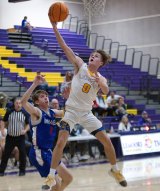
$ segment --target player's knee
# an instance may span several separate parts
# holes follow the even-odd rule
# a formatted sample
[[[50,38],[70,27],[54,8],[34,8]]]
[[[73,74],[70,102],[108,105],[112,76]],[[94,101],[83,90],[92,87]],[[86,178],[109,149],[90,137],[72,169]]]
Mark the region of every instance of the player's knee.
[[[70,132],[70,127],[68,123],[64,121],[61,121],[60,124],[59,130],[60,128],[60,130],[64,130]]]

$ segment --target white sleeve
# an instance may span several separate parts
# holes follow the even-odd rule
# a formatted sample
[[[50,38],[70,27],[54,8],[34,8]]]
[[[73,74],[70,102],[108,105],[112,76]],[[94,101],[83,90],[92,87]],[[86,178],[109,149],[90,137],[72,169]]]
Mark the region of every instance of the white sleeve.
[[[122,122],[120,122],[118,128],[119,131],[123,131],[124,130],[123,127],[124,126]]]

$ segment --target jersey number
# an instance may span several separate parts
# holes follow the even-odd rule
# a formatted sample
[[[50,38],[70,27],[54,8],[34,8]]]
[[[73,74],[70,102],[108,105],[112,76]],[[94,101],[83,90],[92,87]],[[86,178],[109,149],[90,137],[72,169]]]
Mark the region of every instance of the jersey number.
[[[86,82],[83,86],[82,90],[84,93],[88,93],[91,87],[91,85],[87,83]]]

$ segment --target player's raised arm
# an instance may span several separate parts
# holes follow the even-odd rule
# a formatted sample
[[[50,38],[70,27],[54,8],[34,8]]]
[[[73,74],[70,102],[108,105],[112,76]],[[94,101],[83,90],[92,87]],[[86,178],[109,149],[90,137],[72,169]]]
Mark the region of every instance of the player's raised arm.
[[[24,108],[31,116],[34,115],[36,116],[40,114],[38,114],[38,109],[35,107],[30,103],[28,101],[34,89],[39,85],[45,82],[45,80],[43,76],[41,75],[37,75],[34,80],[32,84],[29,88],[24,94],[21,99],[22,105]]]
[[[83,60],[79,57],[75,55],[72,49],[68,46],[59,32],[57,28],[57,24],[56,23],[52,23],[51,21],[51,23],[53,27],[54,32],[57,40],[60,46],[64,52],[68,59],[68,60],[76,67],[74,68],[78,70],[81,66],[83,64]]]

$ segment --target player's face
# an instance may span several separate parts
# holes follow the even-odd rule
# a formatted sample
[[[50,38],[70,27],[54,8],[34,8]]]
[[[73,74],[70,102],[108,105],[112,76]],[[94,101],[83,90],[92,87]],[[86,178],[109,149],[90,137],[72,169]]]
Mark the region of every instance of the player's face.
[[[94,52],[90,55],[89,60],[89,65],[93,65],[97,67],[98,69],[102,64],[103,66],[102,58],[101,54],[97,52]]]
[[[43,93],[42,92],[39,96],[37,105],[38,104],[40,106],[44,107],[48,107],[49,105],[49,100],[48,95],[47,95]]]

